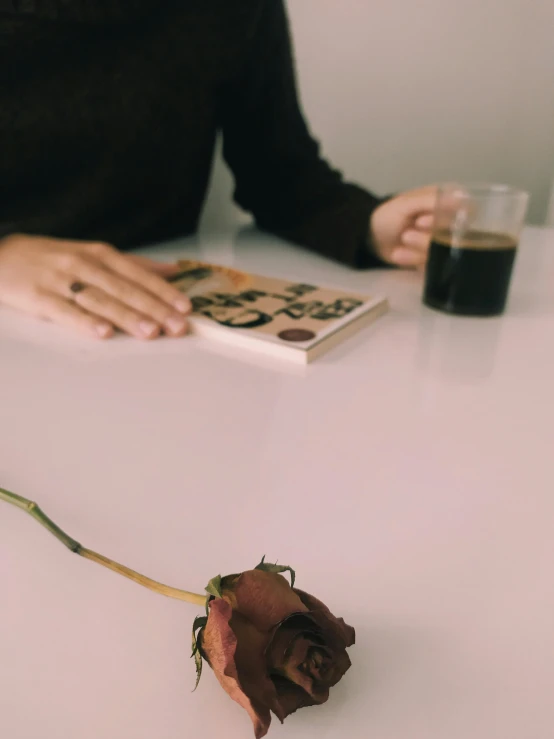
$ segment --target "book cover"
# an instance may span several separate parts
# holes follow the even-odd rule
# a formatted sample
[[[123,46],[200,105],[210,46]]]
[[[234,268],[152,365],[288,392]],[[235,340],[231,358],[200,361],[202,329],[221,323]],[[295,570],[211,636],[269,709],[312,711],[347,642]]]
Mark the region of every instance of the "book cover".
[[[336,289],[258,275],[222,266],[194,260],[179,260],[180,272],[170,280],[192,301],[191,332],[243,348],[260,351],[270,355],[304,363],[309,362],[387,311],[388,303],[385,297],[365,295]]]

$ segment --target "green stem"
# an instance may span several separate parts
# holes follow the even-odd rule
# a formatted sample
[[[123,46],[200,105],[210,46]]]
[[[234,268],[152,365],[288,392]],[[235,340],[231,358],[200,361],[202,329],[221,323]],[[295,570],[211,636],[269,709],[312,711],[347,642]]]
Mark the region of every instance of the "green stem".
[[[168,586],[151,579],[86,548],[69,536],[54,523],[41,509],[36,503],[0,487],[0,499],[25,511],[52,534],[72,552],[84,558],[97,563],[155,592],[169,597],[198,605],[203,607],[206,602],[206,596],[189,592]]]

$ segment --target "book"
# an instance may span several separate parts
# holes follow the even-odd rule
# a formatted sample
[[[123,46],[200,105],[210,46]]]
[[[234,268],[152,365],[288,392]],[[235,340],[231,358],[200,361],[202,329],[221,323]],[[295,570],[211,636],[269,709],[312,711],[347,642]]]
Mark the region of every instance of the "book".
[[[308,284],[254,274],[223,266],[194,260],[178,260],[179,272],[169,280],[191,299],[190,330],[192,334],[227,343],[238,348],[261,352],[267,355],[305,364],[317,358],[388,311],[389,306],[386,297],[359,294],[339,289]]]

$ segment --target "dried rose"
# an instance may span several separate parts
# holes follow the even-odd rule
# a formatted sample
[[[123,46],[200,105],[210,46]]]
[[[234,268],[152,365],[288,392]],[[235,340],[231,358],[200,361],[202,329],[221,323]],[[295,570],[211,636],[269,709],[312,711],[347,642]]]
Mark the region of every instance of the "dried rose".
[[[351,664],[345,648],[354,644],[355,630],[333,615],[326,606],[311,595],[294,588],[294,574],[290,568],[267,564],[263,561],[256,569],[212,580],[206,591],[212,596],[207,604],[208,617],[196,620],[193,635],[194,652],[201,669],[201,656],[209,663],[221,685],[232,698],[248,712],[253,723],[256,739],[266,736],[270,725],[272,712],[283,722],[286,717],[301,707],[324,703],[328,699],[329,689],[341,679]],[[292,585],[279,573],[289,569],[292,576]]]
[[[209,616],[195,619],[193,627],[193,654],[197,667],[197,684],[201,674],[203,657],[209,662],[221,684],[233,699],[248,711],[254,725],[256,739],[266,736],[270,725],[272,712],[282,721],[298,708],[326,702],[330,688],[340,680],[351,665],[345,648],[354,644],[354,629],[332,615],[325,605],[309,594],[294,588],[295,575],[291,568],[262,562],[253,570],[223,578],[219,576],[210,581],[206,590],[209,597],[162,584],[83,546],[67,534],[49,518],[35,502],[0,487],[0,500],[24,510],[64,544],[71,552],[105,567],[157,593],[197,605],[205,606]],[[281,574],[286,571],[291,573],[291,586]]]

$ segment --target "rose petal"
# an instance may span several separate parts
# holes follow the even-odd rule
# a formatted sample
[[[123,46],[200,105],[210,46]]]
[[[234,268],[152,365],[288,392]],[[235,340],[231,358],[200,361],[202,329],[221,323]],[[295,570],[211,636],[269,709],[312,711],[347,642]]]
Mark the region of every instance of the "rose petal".
[[[349,656],[345,650],[333,654],[332,663],[325,676],[325,685],[330,688],[338,683],[351,666],[351,661]]]
[[[292,649],[286,658],[284,668],[285,677],[290,681],[300,686],[311,697],[314,702],[321,703],[325,702],[328,698],[329,692],[328,685],[318,684],[312,675],[304,672],[301,668],[308,658],[310,649],[315,645],[303,635],[299,635],[292,645]]]
[[[328,624],[342,640],[347,648],[355,643],[355,632],[354,628],[346,624],[342,618],[338,618],[333,615],[326,605],[313,596],[300,590],[296,589],[294,591],[299,597],[306,608],[317,616],[317,620],[320,625]]]
[[[329,688],[337,684],[351,665],[350,659],[345,650],[345,644],[341,634],[337,633],[336,627],[321,611],[295,615],[284,621],[275,631],[267,651],[267,661],[270,670],[302,688],[311,698],[313,703],[319,703],[327,700]],[[316,621],[323,621],[321,629]]]
[[[269,632],[260,632],[240,613],[234,612],[230,624],[237,639],[237,645],[235,655],[235,663],[237,670],[239,682],[243,690],[251,700],[272,710],[282,722],[284,718],[277,699],[277,694],[273,683],[269,676],[265,653],[271,638]]]
[[[235,655],[237,648],[237,638],[230,625],[230,620],[233,614],[232,607],[224,600],[218,598],[210,602],[208,621],[202,635],[201,648],[221,685],[231,698],[247,711],[253,723],[256,739],[260,739],[266,735],[271,722],[270,710],[256,701],[250,699],[241,687],[235,662]]]
[[[259,631],[268,631],[294,613],[305,612],[309,609],[303,603],[300,597],[290,586],[287,580],[282,575],[258,570],[252,570],[242,573],[229,588],[225,578],[222,582],[223,597],[233,603],[234,608],[249,620]]]
[[[311,634],[280,627],[276,632],[267,653],[267,658],[270,665],[277,673],[301,688],[309,695],[313,703],[324,703],[329,696],[329,684],[324,680],[318,682],[313,674],[304,670],[304,666],[309,659],[310,652],[313,648],[326,649],[317,642],[313,641]],[[335,680],[335,668],[331,667],[330,679],[334,680],[333,686],[339,681],[342,675]],[[333,654],[325,650],[329,657],[330,664],[334,666]]]
[[[328,699],[328,686],[326,682],[317,685],[313,675],[306,672],[302,669],[308,658],[311,649],[315,647],[322,649],[318,635],[314,639],[312,634],[303,630],[311,625],[310,620],[303,617],[298,617],[290,620],[276,630],[267,652],[267,658],[270,668],[293,683],[302,688],[311,698],[313,703],[321,703]],[[331,664],[333,664],[333,654],[329,653]],[[289,623],[294,623],[294,627],[288,627]]]
[[[297,640],[301,639],[303,644],[306,642],[306,650],[315,643],[321,643],[315,640],[320,638],[316,635],[314,640],[311,639],[308,631],[312,621],[301,617],[286,621],[274,631],[274,632],[267,650],[267,660],[270,668],[283,673],[291,655],[291,651],[295,648]],[[300,657],[300,663],[304,661],[305,655]]]
[[[284,678],[276,676],[273,679],[277,692],[278,700],[284,718],[301,708],[315,705],[316,701],[311,698],[303,689]]]
[[[294,640],[300,635],[309,634],[310,642],[324,646],[323,632],[310,613],[304,614],[294,614],[286,619],[274,628],[271,635],[268,652],[271,652],[271,658],[280,662],[284,659]]]

